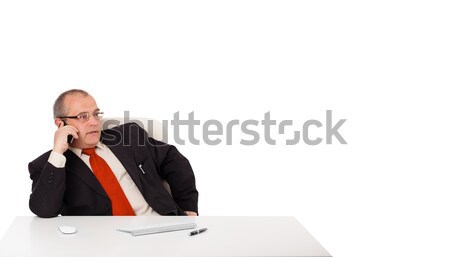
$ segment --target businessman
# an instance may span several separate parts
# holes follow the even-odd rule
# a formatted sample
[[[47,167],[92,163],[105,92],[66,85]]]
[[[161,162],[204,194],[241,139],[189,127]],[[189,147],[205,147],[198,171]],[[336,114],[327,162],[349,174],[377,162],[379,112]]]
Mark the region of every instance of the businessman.
[[[29,164],[29,171],[32,182],[32,191],[29,201],[30,211],[41,217],[53,217],[61,215],[198,215],[198,192],[196,188],[194,174],[188,160],[173,146],[148,137],[147,132],[133,122],[102,131],[100,120],[103,114],[98,107],[94,98],[83,90],[74,89],[62,93],[56,100],[53,107],[54,121],[57,128],[54,137],[53,149],[43,154]],[[170,193],[163,185],[163,179],[170,185]]]

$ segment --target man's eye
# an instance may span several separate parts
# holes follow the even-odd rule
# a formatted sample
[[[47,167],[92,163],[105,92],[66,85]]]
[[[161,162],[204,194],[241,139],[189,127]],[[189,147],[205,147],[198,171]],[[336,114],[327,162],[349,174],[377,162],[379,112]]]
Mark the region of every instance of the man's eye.
[[[84,120],[88,119],[89,115],[88,113],[82,113],[84,114],[80,114],[79,118],[80,116],[80,119]]]
[[[93,115],[95,118],[99,118],[102,117],[103,113],[104,112],[97,112],[93,113]]]

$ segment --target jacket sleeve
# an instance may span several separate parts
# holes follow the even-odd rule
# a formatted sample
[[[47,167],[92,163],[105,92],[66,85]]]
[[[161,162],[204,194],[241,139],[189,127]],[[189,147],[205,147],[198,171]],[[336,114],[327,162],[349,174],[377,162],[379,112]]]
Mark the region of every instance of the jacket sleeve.
[[[57,168],[47,161],[50,153],[48,152],[29,164],[28,167],[32,184],[32,193],[30,194],[29,205],[30,210],[39,217],[48,218],[58,216],[61,211],[63,203],[63,199],[66,186],[65,179],[65,168]]]
[[[175,146],[161,142],[149,137],[147,142],[154,159],[161,177],[168,182],[171,192],[173,198],[180,208],[186,211],[193,211],[198,213],[198,192],[196,188],[195,176],[192,168],[187,158],[186,158],[179,152]]]

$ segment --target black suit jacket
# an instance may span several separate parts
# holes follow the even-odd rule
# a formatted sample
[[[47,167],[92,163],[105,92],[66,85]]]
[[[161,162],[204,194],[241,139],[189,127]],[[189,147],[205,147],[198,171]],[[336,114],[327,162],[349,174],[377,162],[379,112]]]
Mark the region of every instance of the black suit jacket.
[[[110,148],[123,165],[149,205],[158,213],[162,215],[185,215],[184,211],[193,211],[198,212],[198,193],[196,189],[194,174],[188,160],[173,146],[156,140],[148,136],[146,131],[134,123],[129,123],[102,131],[101,141]],[[29,164],[30,177],[33,182],[29,203],[30,211],[41,217],[52,217],[60,215],[112,215],[111,202],[95,176],[86,164],[76,155],[69,150],[64,153],[66,160],[65,168],[57,168],[48,162],[51,151],[45,153]],[[162,184],[162,179],[167,181],[170,186],[172,197]],[[142,165],[143,173],[138,166]]]

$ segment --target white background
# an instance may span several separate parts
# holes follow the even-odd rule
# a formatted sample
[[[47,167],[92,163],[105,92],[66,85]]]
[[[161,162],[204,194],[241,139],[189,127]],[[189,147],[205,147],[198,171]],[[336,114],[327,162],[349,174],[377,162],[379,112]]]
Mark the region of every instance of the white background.
[[[273,120],[291,119],[299,126],[308,119],[325,120],[325,110],[333,110],[333,120],[348,119],[339,131],[349,144],[309,146],[302,142],[294,146],[284,146],[285,136],[274,136],[279,143],[272,147],[262,140],[256,146],[226,145],[213,146],[188,144],[177,147],[189,158],[197,176],[201,215],[294,215],[333,256],[427,256],[448,254],[450,225],[449,196],[449,106],[448,93],[450,64],[449,5],[443,1],[344,1],[232,1],[214,2],[210,1],[149,3],[145,1],[91,1],[1,1],[0,18],[1,152],[0,194],[1,210],[0,235],[4,234],[16,215],[32,215],[28,208],[31,181],[28,176],[27,163],[53,146],[52,103],[59,93],[70,88],[82,88],[91,93],[108,116],[121,116],[126,109],[133,115],[169,120],[177,110],[184,119],[191,110],[203,122],[208,119],[229,120],[263,119],[264,113],[270,110]],[[316,129],[316,136],[323,136],[323,130]],[[249,137],[236,133],[236,140]]]

